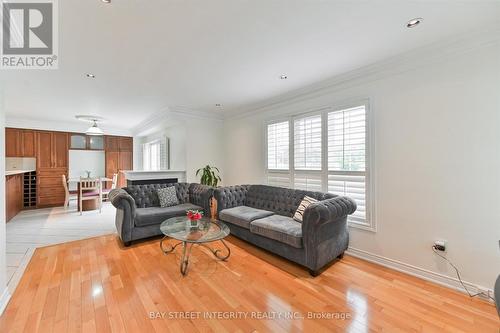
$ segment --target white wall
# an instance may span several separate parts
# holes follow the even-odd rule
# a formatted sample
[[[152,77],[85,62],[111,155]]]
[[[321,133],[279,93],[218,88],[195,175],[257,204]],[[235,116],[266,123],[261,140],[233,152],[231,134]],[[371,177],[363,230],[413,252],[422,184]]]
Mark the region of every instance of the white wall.
[[[9,299],[10,295],[7,289],[6,272],[6,231],[5,208],[5,140],[5,133],[4,129],[5,125],[5,112],[3,102],[3,93],[0,89],[0,314],[2,313]]]
[[[343,82],[320,93],[300,97],[290,103],[278,104],[261,112],[225,121],[225,184],[260,183],[264,181],[264,121],[284,114],[299,113],[329,105],[337,105],[363,98],[369,98],[374,117],[375,145],[375,210],[378,229],[377,233],[351,228],[350,246],[388,259],[395,260],[426,270],[454,277],[454,271],[430,251],[434,239],[443,238],[448,241],[447,257],[459,267],[466,281],[491,288],[500,270],[500,256],[498,245],[500,233],[500,47],[497,43],[444,57],[423,61],[415,60],[399,72],[388,65],[387,72]]]
[[[69,170],[68,175],[70,179],[72,178],[87,177],[86,171],[91,171],[91,177],[105,177],[105,151],[74,150],[69,150]],[[71,187],[70,190],[76,190],[77,186],[78,185],[74,183],[70,183]]]
[[[175,120],[167,122],[162,129],[150,134],[142,136],[135,136],[134,140],[138,145],[134,154],[134,166],[135,170],[142,170],[142,149],[140,145],[145,142],[149,142],[167,135],[170,141],[170,169],[175,170],[185,170],[187,175],[187,181],[192,182],[199,181],[195,174],[196,170],[208,164],[218,167],[222,172],[224,160],[223,149],[223,124],[222,120],[204,118],[191,116],[177,116]]]

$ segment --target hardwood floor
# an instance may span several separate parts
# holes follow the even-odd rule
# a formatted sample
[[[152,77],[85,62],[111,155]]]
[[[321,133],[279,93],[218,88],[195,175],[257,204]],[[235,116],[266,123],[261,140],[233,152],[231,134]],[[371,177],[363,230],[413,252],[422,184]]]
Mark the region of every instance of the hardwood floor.
[[[37,249],[5,312],[0,318],[0,332],[248,332],[400,332],[499,332],[500,323],[493,305],[480,300],[472,300],[462,294],[395,271],[348,256],[332,265],[321,275],[315,278],[310,277],[306,270],[234,238],[227,238],[232,254],[227,262],[216,261],[208,250],[201,247],[194,248],[188,275],[183,278],[179,271],[180,247],[173,254],[164,255],[159,248],[159,238],[123,249],[115,234]],[[334,317],[327,319],[308,319],[309,314]],[[217,319],[207,319],[207,315],[221,316]],[[289,315],[296,318],[270,318]]]
[[[68,208],[58,207],[22,211],[6,225],[6,242],[7,282],[10,293],[14,291],[34,251],[38,247],[55,244],[97,236],[110,234],[116,231],[114,220],[116,209],[108,202],[103,203],[102,214],[98,210],[86,212],[81,216],[78,212],[75,201],[71,201]]]

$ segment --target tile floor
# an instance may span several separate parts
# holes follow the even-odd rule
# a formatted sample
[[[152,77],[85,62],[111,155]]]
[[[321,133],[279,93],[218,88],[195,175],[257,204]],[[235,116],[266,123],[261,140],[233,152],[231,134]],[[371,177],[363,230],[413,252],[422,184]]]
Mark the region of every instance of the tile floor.
[[[76,207],[76,202],[71,202],[67,209],[61,207],[22,211],[6,225],[6,256],[8,288],[11,293],[14,291],[35,249],[39,247],[108,234],[116,232],[114,223],[115,219],[115,208],[108,202],[103,204],[102,213],[95,211],[84,212],[81,216]]]

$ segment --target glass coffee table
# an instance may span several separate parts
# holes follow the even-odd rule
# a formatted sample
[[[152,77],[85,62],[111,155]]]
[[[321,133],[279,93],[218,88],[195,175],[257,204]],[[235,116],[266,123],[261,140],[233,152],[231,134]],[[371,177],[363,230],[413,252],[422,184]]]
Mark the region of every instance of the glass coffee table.
[[[182,244],[183,249],[180,267],[181,274],[186,276],[192,247],[196,245],[202,246],[210,250],[217,259],[225,261],[229,258],[231,251],[223,239],[229,235],[230,231],[227,225],[220,221],[211,221],[209,218],[205,217],[197,221],[196,225],[192,225],[191,221],[186,216],[169,218],[161,224],[160,229],[165,236],[160,243],[161,250],[166,254],[173,252],[178,245]],[[214,249],[208,246],[207,243],[220,241],[224,246],[228,254],[222,254],[220,249]],[[169,237],[179,241],[175,245],[167,244],[167,247],[163,244]]]

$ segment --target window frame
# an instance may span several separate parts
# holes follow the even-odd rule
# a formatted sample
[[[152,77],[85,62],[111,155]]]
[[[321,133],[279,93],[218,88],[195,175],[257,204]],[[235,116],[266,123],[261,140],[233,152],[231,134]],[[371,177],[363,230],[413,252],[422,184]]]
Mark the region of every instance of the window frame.
[[[321,179],[321,191],[328,192],[328,175],[333,174],[352,174],[356,173],[365,175],[365,195],[366,213],[365,222],[360,222],[349,220],[348,223],[349,227],[376,232],[377,228],[375,213],[375,204],[374,195],[375,191],[374,170],[374,142],[373,138],[374,134],[374,118],[369,99],[359,99],[350,102],[323,107],[303,113],[292,114],[279,118],[268,120],[264,122],[264,159],[265,183],[268,183],[269,176],[287,175],[289,179],[289,188],[294,188],[296,174],[307,175],[320,175]],[[354,172],[332,171],[328,171],[328,114],[332,112],[340,111],[364,105],[365,111],[366,126],[365,133],[365,172],[358,171]],[[294,120],[315,115],[321,115],[321,170],[307,170],[295,169],[295,144],[294,140],[295,130]],[[268,139],[268,125],[281,122],[288,122],[289,130],[289,165],[288,170],[268,169],[268,153],[267,149]]]

